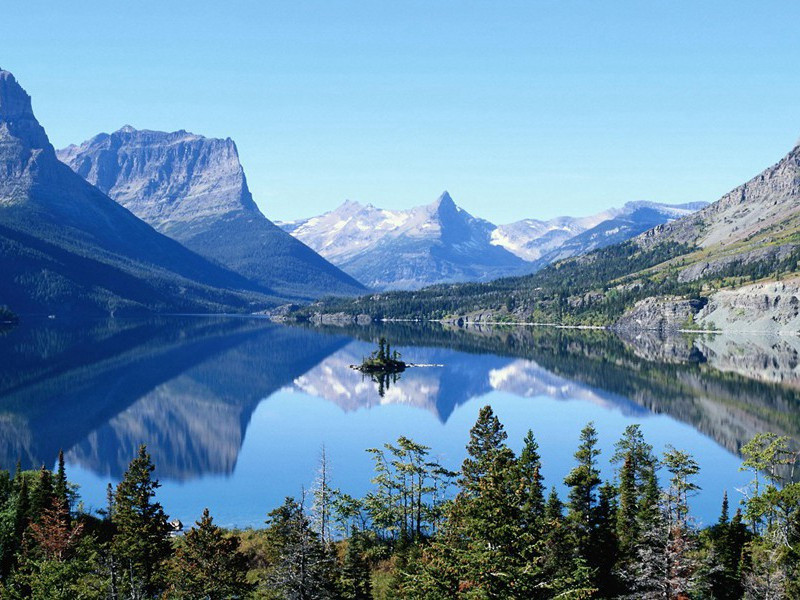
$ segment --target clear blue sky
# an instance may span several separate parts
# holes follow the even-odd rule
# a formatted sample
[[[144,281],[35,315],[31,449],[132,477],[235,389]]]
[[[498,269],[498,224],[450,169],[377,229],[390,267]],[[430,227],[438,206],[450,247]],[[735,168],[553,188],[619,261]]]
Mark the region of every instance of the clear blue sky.
[[[521,1],[347,1],[225,2],[4,0],[0,20],[0,67],[11,70],[34,98],[34,109],[57,147],[130,124],[138,128],[177,130],[235,139],[257,203],[270,219],[288,219],[320,213],[347,199],[400,208],[430,202],[445,188],[470,212],[500,223],[524,218],[587,214],[634,199],[676,202],[714,199],[782,157],[800,137],[800,3],[793,1]]]

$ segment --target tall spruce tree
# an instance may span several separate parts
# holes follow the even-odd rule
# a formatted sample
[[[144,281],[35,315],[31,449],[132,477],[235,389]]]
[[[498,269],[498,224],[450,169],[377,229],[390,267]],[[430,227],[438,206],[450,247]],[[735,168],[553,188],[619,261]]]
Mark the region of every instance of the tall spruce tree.
[[[65,460],[63,450],[60,449],[58,455],[57,468],[53,482],[53,494],[68,504],[68,509],[70,503],[68,482],[67,480],[65,466]]]
[[[154,500],[159,481],[152,477],[154,466],[145,446],[141,445],[136,456],[132,461],[116,489],[112,522],[116,530],[112,544],[112,551],[120,571],[120,586],[126,595],[135,598],[140,598],[155,595],[164,588],[165,561],[171,555],[170,530],[162,505]]]
[[[254,587],[246,580],[247,566],[247,558],[240,550],[240,541],[238,536],[227,534],[215,524],[206,507],[200,520],[186,534],[170,562],[170,582],[169,597],[190,600],[201,598],[208,600],[221,600],[245,597]]]
[[[518,460],[518,467],[520,475],[523,496],[522,511],[523,523],[528,530],[535,531],[538,536],[541,525],[545,510],[545,499],[544,478],[541,473],[541,458],[538,445],[531,430],[529,430],[524,438],[523,447]]]
[[[580,444],[574,456],[577,464],[564,479],[564,483],[569,487],[567,510],[567,522],[576,551],[589,565],[593,559],[593,530],[596,524],[597,490],[601,483],[600,474],[597,463],[597,458],[600,452],[597,446],[597,433],[592,423],[588,423],[580,433]]]
[[[313,529],[303,507],[293,498],[285,498],[283,505],[268,513],[266,536],[267,540],[275,552],[275,559],[266,581],[267,588],[282,598],[294,600],[325,600],[335,598],[336,593],[334,567],[335,558]]]
[[[639,424],[635,424],[627,427],[622,437],[615,445],[615,452],[611,460],[612,464],[619,465],[617,474],[618,480],[618,507],[616,519],[616,533],[619,544],[620,559],[623,563],[635,557],[635,549],[640,533],[640,511],[648,488],[654,475],[657,462],[652,451],[652,446],[646,443]],[[657,492],[653,501],[657,502]]]

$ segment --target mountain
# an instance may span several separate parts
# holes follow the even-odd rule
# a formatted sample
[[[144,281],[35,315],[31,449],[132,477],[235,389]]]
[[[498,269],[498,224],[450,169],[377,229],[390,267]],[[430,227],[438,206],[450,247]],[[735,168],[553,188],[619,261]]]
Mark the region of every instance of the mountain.
[[[279,225],[368,286],[380,289],[413,289],[436,283],[466,281],[483,281],[524,272],[530,265],[504,248],[492,244],[491,234],[495,227],[487,221],[474,217],[455,204],[446,190],[434,203],[404,211],[392,211],[348,201],[335,210],[313,218]]]
[[[275,302],[271,290],[210,262],[159,233],[74,173],[58,160],[45,132],[34,116],[30,98],[9,72],[0,70],[0,240],[0,303],[9,305],[18,312],[134,313],[155,311],[186,312],[250,311]]]
[[[336,209],[317,217],[279,224],[282,228],[310,246],[342,269],[375,288],[394,289],[412,289],[432,284],[465,281],[485,281],[505,276],[531,273],[559,259],[581,254],[633,237],[654,226],[683,216],[703,207],[706,203],[693,203],[674,206],[647,202],[630,202],[620,209],[612,209],[587,217],[560,217],[547,221],[528,219],[500,226],[472,216],[456,205],[446,191],[434,204],[405,210],[389,210],[347,201]]]
[[[782,160],[703,209],[667,223],[660,224],[634,238],[557,262],[530,276],[503,279],[489,283],[440,286],[411,295],[399,293],[362,298],[348,304],[332,302],[297,311],[296,318],[317,318],[327,313],[366,315],[382,318],[442,318],[462,324],[479,321],[528,321],[580,325],[607,325],[635,329],[721,328],[728,330],[773,332],[796,331],[800,323],[800,144]]]
[[[614,208],[586,217],[560,217],[547,221],[527,219],[506,225],[499,225],[492,234],[493,243],[502,246],[524,259],[533,262],[538,269],[564,258],[579,255],[632,238],[656,226],[685,216],[703,208],[707,203],[697,202],[674,205],[643,201],[627,202],[622,208]]]
[[[258,209],[249,190],[236,146],[231,139],[212,139],[182,131],[170,133],[136,129],[126,126],[111,134],[102,133],[77,146],[73,145],[58,151],[58,157],[79,175],[157,230],[196,252],[284,296],[294,299],[309,299],[328,294],[353,294],[366,292],[362,285],[272,223]]]

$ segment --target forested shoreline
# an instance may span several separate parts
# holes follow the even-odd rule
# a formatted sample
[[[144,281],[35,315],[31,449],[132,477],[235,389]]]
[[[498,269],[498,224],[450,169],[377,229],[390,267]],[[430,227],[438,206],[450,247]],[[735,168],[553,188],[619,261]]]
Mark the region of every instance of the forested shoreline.
[[[559,497],[554,481],[544,481],[536,436],[529,430],[517,455],[509,448],[503,425],[487,405],[470,432],[466,458],[457,473],[434,460],[432,450],[405,437],[369,450],[375,466],[371,492],[358,499],[334,487],[324,451],[314,487],[267,513],[264,528],[231,531],[217,526],[208,510],[182,535],[175,535],[157,498],[158,484],[150,456],[143,445],[115,489],[109,483],[107,507],[95,515],[84,512],[77,488],[68,482],[62,453],[55,470],[0,472],[0,569],[2,598],[69,599],[236,598],[363,600],[367,599],[614,598],[797,598],[800,594],[800,485],[793,476],[798,454],[792,439],[761,433],[742,448],[743,466],[753,476],[746,488],[723,496],[718,522],[699,528],[690,511],[699,465],[691,455],[670,446],[658,458],[637,425],[631,425],[609,452],[615,473],[609,480],[601,478],[597,434],[591,422],[581,432],[572,468],[563,478],[566,494]]]

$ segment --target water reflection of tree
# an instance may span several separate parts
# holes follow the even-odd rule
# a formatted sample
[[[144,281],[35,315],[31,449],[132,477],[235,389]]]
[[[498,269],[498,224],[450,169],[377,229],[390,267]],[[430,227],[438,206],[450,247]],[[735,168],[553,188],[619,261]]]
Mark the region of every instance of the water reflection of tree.
[[[400,377],[400,373],[375,372],[369,374],[370,378],[378,387],[378,393],[381,398],[383,398],[392,385],[396,384]],[[362,382],[366,375],[362,376]]]

